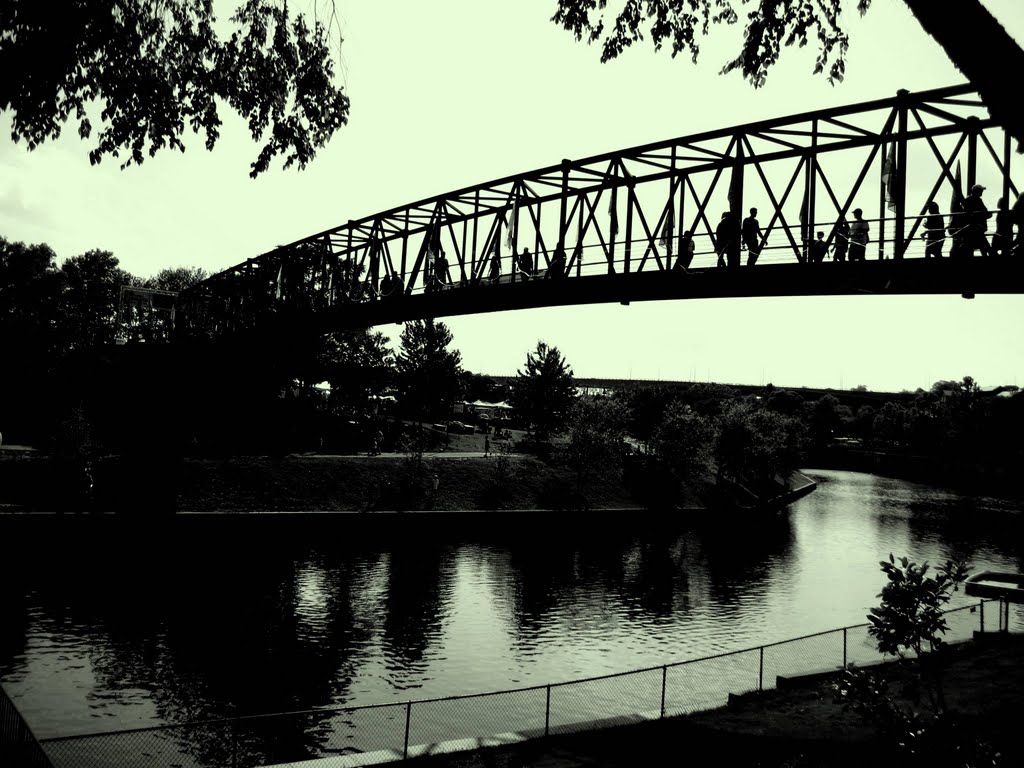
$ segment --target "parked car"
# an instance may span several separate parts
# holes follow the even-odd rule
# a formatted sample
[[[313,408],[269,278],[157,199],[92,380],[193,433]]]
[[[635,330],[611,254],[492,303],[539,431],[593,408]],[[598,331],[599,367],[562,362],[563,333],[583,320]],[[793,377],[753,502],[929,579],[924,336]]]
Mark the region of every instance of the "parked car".
[[[448,424],[448,430],[450,433],[461,434],[473,434],[475,430],[475,426],[466,424],[460,421],[450,421]]]

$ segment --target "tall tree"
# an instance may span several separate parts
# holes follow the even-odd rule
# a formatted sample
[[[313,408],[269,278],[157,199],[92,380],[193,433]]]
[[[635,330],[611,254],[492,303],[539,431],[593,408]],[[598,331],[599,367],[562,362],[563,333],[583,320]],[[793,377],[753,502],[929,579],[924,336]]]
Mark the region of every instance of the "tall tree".
[[[370,406],[371,398],[382,395],[393,378],[393,355],[386,345],[388,340],[382,332],[365,329],[343,330],[327,335],[321,359],[325,379],[331,383],[331,404],[347,413],[366,414],[372,410]]]
[[[296,162],[302,169],[348,119],[349,100],[335,84],[328,31],[317,19],[311,26],[302,14],[292,17],[287,3],[274,0],[245,0],[231,17],[232,31],[227,40],[218,35],[212,0],[162,0],[158,2],[134,2],[127,0],[73,0],[55,5],[34,0],[4,0],[0,7],[0,110],[11,112],[13,140],[24,139],[31,150],[48,139],[57,139],[67,118],[75,116],[81,138],[91,137],[96,109],[102,123],[89,159],[94,165],[106,156],[125,157],[122,167],[143,162],[145,151],[151,156],[166,146],[184,151],[182,138],[186,125],[205,134],[205,146],[211,150],[220,136],[219,106],[223,102],[245,119],[254,141],[265,141],[250,170],[252,178],[266,170],[275,156],[283,156],[285,169]]]
[[[718,432],[715,420],[697,413],[689,406],[676,400],[668,406],[661,422],[653,434],[651,445],[654,453],[664,460],[677,480],[688,485],[703,480],[713,469]]]
[[[160,290],[175,292],[180,292],[206,279],[209,275],[202,267],[188,267],[182,266],[173,268],[165,268],[161,270],[153,277],[143,281],[143,286]]]
[[[458,351],[446,349],[454,338],[445,324],[431,319],[407,322],[404,326],[400,338],[400,350],[396,360],[396,365],[400,402],[405,412],[420,418],[432,417],[450,413],[452,404],[459,391],[459,378],[461,370],[461,356]]]
[[[568,442],[564,449],[565,461],[576,471],[577,493],[583,493],[586,481],[596,473],[610,470],[620,463],[625,451],[625,431],[628,415],[625,407],[619,401],[605,398],[584,397],[578,399],[572,409],[568,423]]]
[[[564,426],[575,398],[574,379],[573,372],[560,352],[556,347],[551,347],[539,340],[535,351],[527,354],[525,370],[517,371],[517,376],[513,384],[510,402],[516,412],[531,428],[538,439],[545,439]]]
[[[624,0],[618,13],[607,11],[607,0],[559,0],[552,20],[588,43],[602,42],[601,61],[610,61],[643,37],[645,27],[657,51],[669,44],[673,57],[687,51],[695,64],[699,57],[700,43],[714,24],[736,25],[743,11],[746,19],[741,50],[720,69],[723,74],[737,69],[756,87],[763,85],[772,66],[778,61],[784,46],[816,44],[817,52],[814,74],[826,72],[830,83],[843,81],[850,39],[843,25],[843,11],[866,13],[872,0],[658,0]],[[1024,152],[1024,120],[1020,115],[1014,89],[1005,87],[1006,72],[1024,72],[1024,52],[979,0],[903,0],[925,32],[937,41],[956,68],[976,87],[993,117],[1018,140],[1018,149]]]
[[[0,428],[9,442],[33,442],[33,426],[38,430],[39,418],[48,408],[46,393],[50,369],[63,350],[59,319],[63,282],[55,264],[56,254],[46,244],[32,245],[8,241],[0,236],[0,368]]]
[[[84,254],[67,259],[59,270],[64,281],[64,290],[61,301],[61,321],[64,328],[66,343],[69,349],[78,349],[113,342],[120,287],[135,282],[134,278],[119,267],[119,260],[108,251],[92,250]]]

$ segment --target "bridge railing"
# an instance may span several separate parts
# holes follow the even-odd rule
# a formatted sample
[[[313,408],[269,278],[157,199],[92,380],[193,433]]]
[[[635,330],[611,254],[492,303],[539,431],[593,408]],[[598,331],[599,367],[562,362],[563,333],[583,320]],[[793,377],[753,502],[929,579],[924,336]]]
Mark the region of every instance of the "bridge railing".
[[[605,725],[691,713],[725,706],[731,695],[775,688],[776,679],[883,662],[866,624],[858,624],[758,646],[675,663],[588,678],[501,691],[356,707],[345,707],[218,720],[41,740],[54,768],[200,768],[218,766],[246,768],[315,759],[325,768],[378,762],[490,744],[510,743],[551,734],[588,730]],[[976,630],[1024,631],[1024,612],[1014,616],[997,609],[998,600],[987,600],[946,611],[946,642],[968,641]]]
[[[606,255],[609,244],[593,243],[577,246],[571,253],[578,254],[568,267],[565,278],[647,272],[669,269],[679,261],[679,235],[673,237],[673,249],[670,253],[663,243],[659,243],[656,255],[649,247],[650,242],[647,238],[619,239],[614,241],[616,256],[610,260]],[[805,232],[814,240],[818,232],[822,232],[829,248],[823,262],[836,260],[837,242],[842,236],[836,233],[837,221],[814,221],[806,225],[774,225],[752,263],[745,245],[741,253],[741,267],[791,264],[798,261],[793,248],[794,241],[801,253],[800,259],[807,260],[809,243],[803,240]],[[869,226],[869,239],[865,251],[865,260],[896,259],[896,240],[892,237],[897,221],[895,217],[863,218]],[[483,277],[473,286],[504,285],[550,277],[546,264],[538,254],[533,254],[540,262],[529,275],[524,274],[510,254],[503,254],[502,259],[502,272],[498,278]],[[706,232],[693,235],[694,253],[687,271],[700,271],[715,268],[720,260],[713,237]],[[904,218],[907,233],[901,259],[925,259],[929,242],[923,229],[919,227],[913,238],[907,239],[915,221],[923,223],[927,215]],[[948,228],[956,214],[937,214],[943,219],[944,229],[938,238],[943,258],[949,258],[954,238]],[[455,270],[450,269],[449,278],[434,285],[432,289],[440,291],[457,290],[468,285]],[[418,282],[408,293],[415,295],[431,291],[424,284]],[[632,250],[628,260],[624,254],[627,243]],[[848,241],[844,259],[849,259]],[[995,232],[985,233],[988,241]]]

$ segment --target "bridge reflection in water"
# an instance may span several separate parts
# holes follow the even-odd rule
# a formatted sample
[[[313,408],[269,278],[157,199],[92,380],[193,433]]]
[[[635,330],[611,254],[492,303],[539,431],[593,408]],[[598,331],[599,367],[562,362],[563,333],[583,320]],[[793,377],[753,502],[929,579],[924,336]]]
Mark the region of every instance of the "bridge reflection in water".
[[[967,221],[952,208],[976,182],[988,187],[985,203],[994,211],[1001,197],[1011,206],[1019,191],[1011,175],[1011,137],[992,120],[970,85],[914,93],[899,91],[894,97],[727,128],[575,160],[440,195],[352,221],[240,263],[181,293],[170,313],[175,334],[210,336],[250,329],[268,320],[289,318],[324,328],[362,327],[419,318],[557,305],[658,299],[828,294],[1021,292],[1024,282],[1014,263],[1019,256],[1006,246],[1006,263],[977,264],[973,259],[925,259],[924,230],[930,202],[938,203],[943,219],[943,256],[949,256]],[[818,264],[812,241],[822,231],[825,249],[846,250],[849,224],[858,207],[871,232],[863,263]],[[121,323],[128,337],[143,313],[140,303],[125,302]],[[756,207],[759,229],[745,239],[742,267],[739,245],[741,222]]]

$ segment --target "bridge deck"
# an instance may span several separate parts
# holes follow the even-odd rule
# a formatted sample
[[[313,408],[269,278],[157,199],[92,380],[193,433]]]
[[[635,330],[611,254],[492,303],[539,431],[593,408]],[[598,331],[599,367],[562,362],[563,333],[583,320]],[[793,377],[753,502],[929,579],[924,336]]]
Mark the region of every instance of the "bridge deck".
[[[329,328],[366,327],[410,320],[556,306],[657,300],[789,296],[839,296],[945,294],[970,296],[983,293],[1024,293],[1024,265],[1015,259],[977,258],[963,261],[921,259],[831,263],[810,266],[802,264],[776,264],[734,269],[716,268],[687,272],[675,271],[651,271],[630,274],[599,275],[560,279],[533,279],[520,282],[464,286],[452,285],[440,291],[345,305],[317,317]]]

